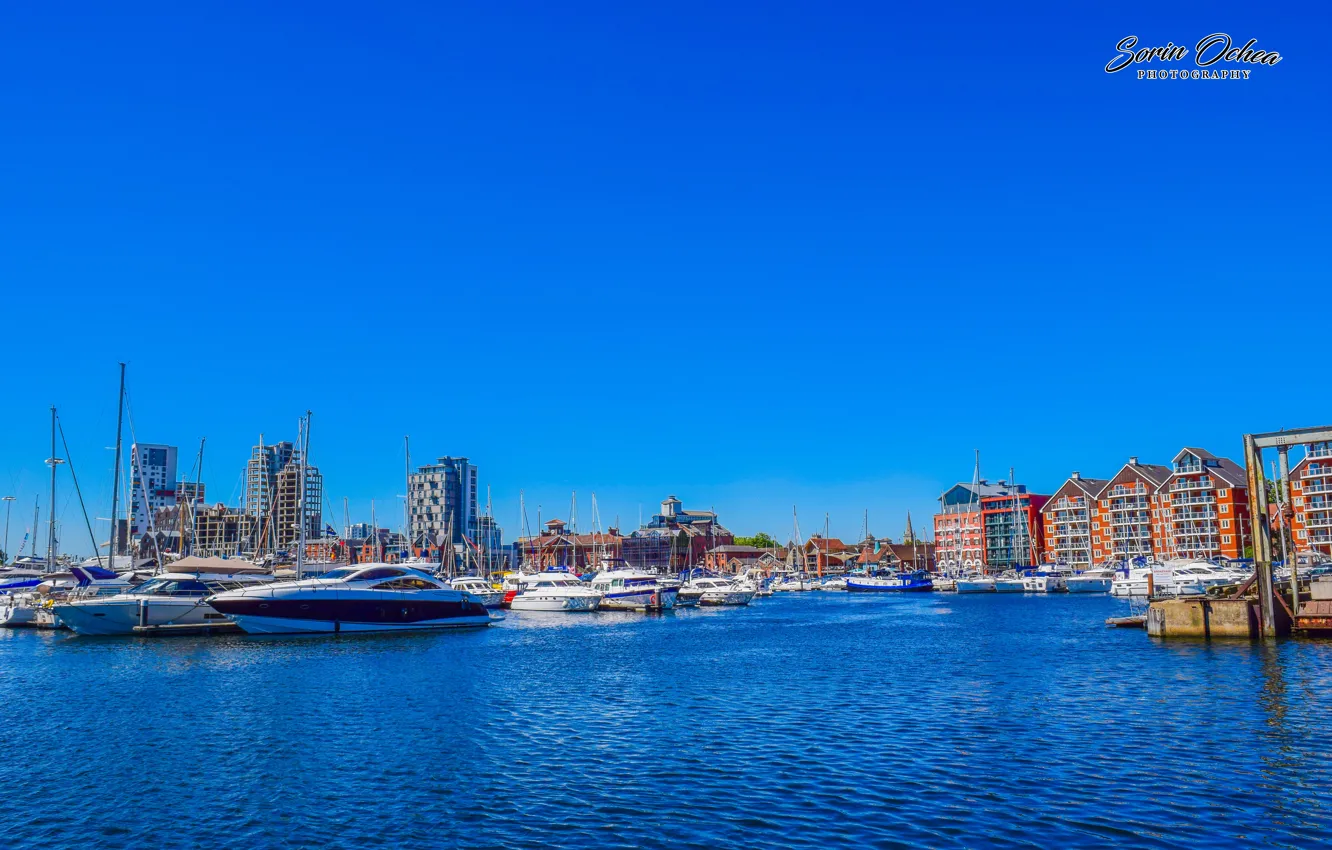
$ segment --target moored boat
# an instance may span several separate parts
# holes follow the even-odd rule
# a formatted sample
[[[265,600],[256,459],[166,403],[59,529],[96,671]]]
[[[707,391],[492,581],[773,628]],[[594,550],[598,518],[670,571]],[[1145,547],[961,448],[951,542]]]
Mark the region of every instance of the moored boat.
[[[894,576],[848,576],[846,590],[853,592],[898,592],[933,591],[933,582],[928,573],[923,572],[903,573]]]
[[[630,568],[601,571],[592,579],[592,589],[602,595],[601,609],[651,611],[673,610],[679,590],[678,586],[662,585],[657,575]]]
[[[1116,573],[1112,568],[1092,568],[1073,575],[1066,578],[1066,590],[1070,593],[1087,593],[1110,592]]]
[[[510,609],[515,611],[578,612],[597,611],[602,603],[602,595],[570,572],[551,571],[534,574],[518,574],[512,577],[517,587],[515,594],[508,602]]]
[[[453,578],[447,581],[448,586],[455,590],[465,591],[478,599],[489,609],[500,608],[504,597],[504,592],[496,589],[487,581],[483,578],[475,576]]]
[[[330,570],[319,578],[273,583],[224,591],[207,597],[205,602],[237,623],[244,631],[256,634],[284,634],[356,632],[388,632],[486,626],[491,618],[481,600],[465,591],[453,589],[423,571],[389,564],[371,563]]]

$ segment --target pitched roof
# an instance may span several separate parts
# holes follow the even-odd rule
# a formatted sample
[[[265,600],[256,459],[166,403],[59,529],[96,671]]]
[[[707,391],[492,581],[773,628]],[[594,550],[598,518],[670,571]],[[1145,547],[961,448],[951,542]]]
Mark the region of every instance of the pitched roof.
[[[1079,491],[1090,500],[1094,500],[1098,494],[1109,482],[1104,479],[1080,478],[1069,477],[1039,510],[1043,513],[1047,510],[1055,510],[1057,501],[1065,491]]]

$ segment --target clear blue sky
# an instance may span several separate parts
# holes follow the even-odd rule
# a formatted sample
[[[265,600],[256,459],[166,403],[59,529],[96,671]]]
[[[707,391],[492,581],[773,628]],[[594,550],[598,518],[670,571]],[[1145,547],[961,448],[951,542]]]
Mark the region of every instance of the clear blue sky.
[[[214,498],[234,502],[243,462],[256,438],[292,438],[301,411],[315,410],[312,459],[324,468],[329,497],[366,520],[370,498],[397,521],[406,433],[418,458],[461,453],[476,460],[510,534],[524,487],[532,514],[565,516],[575,488],[584,524],[595,489],[605,518],[630,526],[668,493],[717,510],[736,531],[787,533],[795,503],[807,534],[830,512],[833,533],[855,537],[867,507],[874,533],[900,535],[907,508],[923,527],[944,484],[969,477],[975,447],[990,478],[1017,477],[1048,492],[1072,470],[1107,475],[1132,454],[1163,463],[1184,443],[1237,457],[1242,432],[1332,420],[1327,383],[1300,346],[1327,337],[1330,71],[1326,7],[1310,3],[942,4],[695,2],[645,9],[626,3],[127,4],[16,4],[1,27],[0,307],[6,326],[0,429],[0,487],[16,495],[14,543],[45,480],[48,405],[58,404],[96,516],[107,516],[117,360],[127,360],[136,436],[179,445],[186,456],[207,436],[205,479]],[[1188,45],[1218,30],[1284,55],[1242,82],[1151,82],[1102,71],[1123,36]],[[58,504],[68,549],[87,552],[66,478]]]

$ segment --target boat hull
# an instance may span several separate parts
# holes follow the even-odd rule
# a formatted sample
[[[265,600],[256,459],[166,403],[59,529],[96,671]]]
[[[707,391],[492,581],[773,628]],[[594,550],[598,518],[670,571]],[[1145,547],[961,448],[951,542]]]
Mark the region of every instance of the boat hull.
[[[392,632],[438,630],[463,628],[484,627],[490,624],[491,620],[488,614],[399,623],[383,622],[347,622],[335,620],[320,620],[268,617],[253,615],[232,615],[231,619],[246,633],[259,635]]]
[[[731,590],[721,591],[704,591],[701,598],[701,604],[705,606],[744,606],[749,604],[754,596],[754,591],[744,590]]]
[[[614,592],[604,595],[601,604],[601,609],[646,611],[655,610],[669,610],[675,608],[678,595],[678,588]]]
[[[595,595],[577,596],[565,596],[535,592],[528,592],[515,596],[509,604],[509,609],[515,611],[568,612],[597,611],[603,601]]]
[[[1021,579],[997,579],[994,584],[994,591],[1000,593],[1024,593],[1026,589]]]
[[[922,580],[874,579],[848,579],[846,589],[850,592],[933,592],[933,584],[931,580],[927,579]]]
[[[225,616],[200,600],[191,598],[172,599],[159,597],[140,600],[90,600],[57,604],[53,609],[53,615],[62,624],[78,634],[108,636],[133,634],[135,627],[169,625],[202,625],[226,621]]]
[[[995,580],[991,579],[958,579],[955,583],[956,592],[961,593],[991,593],[996,592]]]

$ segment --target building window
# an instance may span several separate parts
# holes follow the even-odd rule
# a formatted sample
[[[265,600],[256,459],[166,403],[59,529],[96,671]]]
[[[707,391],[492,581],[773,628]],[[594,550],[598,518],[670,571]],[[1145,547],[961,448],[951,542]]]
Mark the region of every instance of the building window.
[[[1230,520],[1221,520],[1221,526],[1224,530],[1230,528]]]
[[[1229,535],[1223,535],[1222,540],[1223,544],[1230,544],[1232,541],[1232,537]]]
[[[1229,513],[1230,504],[1221,504],[1219,507],[1219,513]]]
[[[1298,538],[1302,540],[1307,539],[1307,531],[1303,529],[1298,531]]]
[[[1296,521],[1301,524],[1305,523],[1305,517],[1303,513],[1296,513]]]
[[[1298,496],[1293,499],[1294,506],[1303,506],[1304,501],[1302,496]]]
[[[1226,498],[1228,491],[1224,489],[1219,489],[1217,492],[1217,498]]]
[[[1109,501],[1107,500],[1101,500],[1100,504],[1102,508],[1108,508],[1109,506]]]

